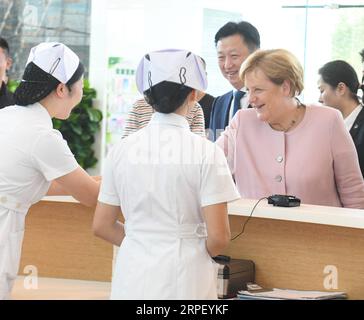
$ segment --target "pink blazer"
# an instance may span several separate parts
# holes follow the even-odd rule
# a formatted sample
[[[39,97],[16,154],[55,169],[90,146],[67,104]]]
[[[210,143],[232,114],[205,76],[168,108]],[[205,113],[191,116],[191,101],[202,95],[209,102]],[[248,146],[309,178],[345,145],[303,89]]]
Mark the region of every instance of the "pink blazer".
[[[297,196],[306,204],[333,206],[364,209],[364,182],[362,177],[354,144],[344,124],[341,114],[335,109],[320,106],[308,105],[306,109],[305,116],[299,125],[291,131],[286,133],[274,130],[265,122],[259,120],[254,109],[241,110],[235,115],[230,124],[216,142],[224,151],[239,191],[242,197],[256,199],[274,194],[285,194]]]

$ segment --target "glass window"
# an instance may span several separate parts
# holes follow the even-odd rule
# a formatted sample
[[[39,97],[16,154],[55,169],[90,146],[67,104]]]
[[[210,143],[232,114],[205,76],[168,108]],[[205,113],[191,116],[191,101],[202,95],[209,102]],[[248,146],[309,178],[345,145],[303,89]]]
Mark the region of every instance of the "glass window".
[[[364,2],[355,4],[353,1],[342,0],[339,4],[335,4],[329,1],[307,1],[307,9],[305,9],[307,17],[305,48],[305,101],[317,101],[319,94],[317,89],[318,69],[327,62],[338,59],[346,61],[352,65],[361,78],[362,65],[359,53],[364,47],[363,35],[364,29]]]
[[[9,0],[2,0],[0,3],[0,33],[9,43],[12,58],[14,62],[10,74],[10,78],[15,79],[20,79],[24,70],[30,48],[44,41],[53,41],[62,42],[74,50],[79,56],[86,68],[86,77],[89,63],[90,14],[91,6],[91,0],[75,0],[71,1],[63,0],[21,0],[17,1]]]

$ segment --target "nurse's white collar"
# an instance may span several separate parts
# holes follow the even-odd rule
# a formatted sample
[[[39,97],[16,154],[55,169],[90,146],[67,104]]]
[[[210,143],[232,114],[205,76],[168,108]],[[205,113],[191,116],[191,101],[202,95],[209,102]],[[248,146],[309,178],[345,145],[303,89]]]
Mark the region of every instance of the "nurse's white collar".
[[[43,105],[38,102],[37,102],[33,104],[25,107],[27,108],[35,110],[39,113],[39,117],[41,117],[41,120],[48,125],[53,128],[52,118],[51,117],[47,110]]]
[[[175,113],[163,114],[165,113],[154,112],[151,119],[150,124],[153,125],[160,125],[158,124],[170,125],[185,128],[189,130],[189,125],[187,120],[182,116]]]

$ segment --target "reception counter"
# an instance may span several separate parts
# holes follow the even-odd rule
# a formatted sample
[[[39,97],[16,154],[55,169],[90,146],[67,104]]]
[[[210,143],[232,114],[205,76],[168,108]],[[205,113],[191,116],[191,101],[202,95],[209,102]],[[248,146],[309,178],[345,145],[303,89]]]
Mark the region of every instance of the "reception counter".
[[[226,253],[235,258],[252,259],[256,264],[256,282],[265,287],[273,287],[306,290],[330,290],[347,292],[350,299],[364,299],[364,210],[338,208],[307,205],[291,208],[274,207],[265,200],[255,209],[252,217],[246,225],[244,234],[230,243]],[[229,204],[230,221],[232,236],[238,234],[256,202],[255,200],[240,200]]]
[[[44,199],[31,207],[26,218],[26,225],[19,274],[26,275],[27,270],[34,270],[31,266],[35,266],[39,276],[43,277],[103,281],[111,281],[111,270],[113,254],[113,249],[112,245],[94,236],[92,232],[92,226],[93,216],[95,208],[90,208],[82,205],[71,197],[45,197]]]
[[[335,290],[347,292],[350,299],[364,299],[364,210],[347,209],[308,205],[292,208],[273,207],[264,200],[258,205],[246,226],[245,231],[239,238],[231,242],[225,253],[234,258],[252,259],[256,266],[256,283],[266,287],[317,290]],[[60,278],[105,281],[110,281],[112,272],[113,246],[93,236],[91,228],[94,209],[83,206],[70,197],[48,197],[30,208],[26,221],[26,229],[20,271],[23,275],[24,269],[28,265],[37,266],[38,276]],[[232,236],[238,234],[256,202],[255,200],[240,200],[229,204],[229,214]]]

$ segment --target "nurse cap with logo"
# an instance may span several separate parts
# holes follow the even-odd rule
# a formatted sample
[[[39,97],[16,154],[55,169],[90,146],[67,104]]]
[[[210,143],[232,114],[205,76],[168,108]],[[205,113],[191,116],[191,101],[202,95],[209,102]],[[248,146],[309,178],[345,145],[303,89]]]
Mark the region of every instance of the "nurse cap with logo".
[[[21,105],[26,105],[38,102],[47,96],[56,88],[59,83],[67,84],[71,84],[78,80],[84,72],[84,68],[77,55],[64,44],[55,42],[44,42],[32,48],[29,55],[21,82],[14,94],[16,104]]]
[[[143,94],[143,93],[159,83],[166,81],[177,83],[201,91],[205,91],[207,88],[207,78],[205,69],[201,58],[189,51],[176,49],[168,49],[151,52],[145,55],[140,62],[136,74],[136,80],[138,91]]]

